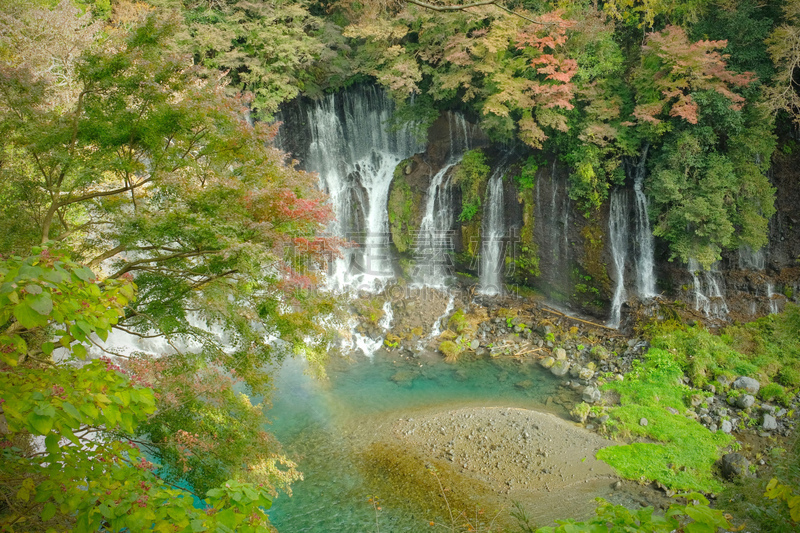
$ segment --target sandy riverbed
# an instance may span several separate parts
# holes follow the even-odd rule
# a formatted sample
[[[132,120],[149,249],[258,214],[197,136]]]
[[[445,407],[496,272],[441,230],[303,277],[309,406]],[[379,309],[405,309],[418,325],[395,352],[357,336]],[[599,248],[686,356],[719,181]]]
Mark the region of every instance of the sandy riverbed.
[[[431,508],[443,503],[441,483],[451,508],[468,511],[479,506],[493,512],[503,509],[506,522],[513,501],[520,502],[536,525],[550,525],[554,519],[573,518],[585,519],[593,514],[598,496],[622,503],[632,503],[638,496],[611,488],[619,480],[610,467],[594,458],[597,449],[616,444],[553,414],[511,407],[470,407],[445,410],[423,410],[374,425],[368,429],[372,434],[372,443],[363,453],[363,467],[371,475],[390,479],[402,495],[410,500],[430,500]]]

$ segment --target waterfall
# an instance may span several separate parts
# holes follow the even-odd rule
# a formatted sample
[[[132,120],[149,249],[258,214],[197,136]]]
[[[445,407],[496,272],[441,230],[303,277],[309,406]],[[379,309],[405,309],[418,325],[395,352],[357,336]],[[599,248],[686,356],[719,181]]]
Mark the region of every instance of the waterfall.
[[[637,293],[642,298],[652,298],[656,296],[656,280],[654,272],[654,240],[650,225],[647,206],[647,200],[643,191],[643,184],[646,173],[646,161],[649,145],[646,144],[636,165],[634,175],[634,185],[636,216],[636,237],[634,241],[636,252]]]
[[[726,318],[729,311],[724,296],[721,286],[723,281],[721,272],[713,269],[707,270],[701,270],[698,261],[693,258],[689,260],[688,269],[693,279],[693,285],[695,297],[695,310],[703,312],[706,317],[722,319]]]
[[[424,286],[439,288],[444,288],[450,272],[450,254],[454,250],[451,232],[453,224],[453,213],[452,196],[449,184],[450,180],[445,178],[455,163],[449,163],[437,172],[432,179],[428,189],[425,211],[420,227],[414,253],[416,263],[415,276],[417,282]]]
[[[570,275],[572,266],[570,261],[571,249],[569,238],[569,215],[572,207],[566,178],[559,176],[557,162],[554,158],[551,166],[550,179],[542,178],[535,180],[535,191],[534,218],[537,222],[534,226],[534,239],[539,245],[541,279],[549,296],[561,301],[565,300],[572,291]]]
[[[393,277],[388,245],[389,241],[387,206],[390,184],[397,164],[422,149],[408,127],[391,132],[387,124],[393,110],[393,105],[383,92],[375,88],[363,88],[358,90],[327,96],[305,110],[304,118],[310,140],[304,164],[305,169],[319,174],[321,187],[328,194],[336,217],[327,230],[332,234],[353,241],[359,246],[343,249],[342,257],[334,260],[329,271],[328,287],[337,290],[355,288],[373,290],[387,279]]]
[[[766,253],[764,248],[754,251],[749,246],[741,245],[738,251],[738,265],[740,270],[764,270],[766,265]]]
[[[424,287],[445,288],[452,269],[451,255],[454,249],[452,235],[454,223],[454,211],[450,178],[450,171],[453,166],[460,162],[465,152],[471,148],[470,140],[473,128],[460,113],[449,113],[449,121],[450,143],[448,161],[432,178],[428,188],[424,215],[421,222],[414,252],[416,265],[414,277],[416,282]]]
[[[654,252],[654,241],[648,216],[647,201],[643,188],[646,171],[646,162],[649,146],[645,145],[636,164],[626,160],[626,173],[633,178],[633,216],[631,216],[631,201],[628,191],[620,188],[613,191],[610,196],[609,227],[609,237],[616,281],[608,324],[612,327],[618,327],[621,319],[621,308],[628,296],[625,285],[625,273],[629,255],[631,252],[636,276],[635,289],[639,298],[648,299],[656,296],[656,286]],[[634,223],[631,229],[631,219]]]
[[[628,218],[627,203],[628,205],[627,191],[620,189],[612,191],[610,198],[609,229],[609,236],[616,280],[616,284],[611,307],[611,314],[608,325],[615,328],[619,326],[621,318],[621,308],[627,296],[625,289],[625,267],[627,259],[627,250],[629,239]]]
[[[443,331],[441,325],[442,321],[446,319],[454,309],[455,299],[455,295],[451,293],[449,297],[448,303],[444,312],[434,323],[430,334],[428,339],[434,339],[441,335]]]
[[[384,314],[380,321],[378,325],[384,330],[388,330],[391,328],[393,321],[393,311],[391,303],[388,299],[384,304],[382,308]]]
[[[775,293],[774,290],[774,284],[771,282],[766,282],[766,293],[769,304],[769,314],[776,314],[780,312],[779,309],[778,301],[782,296]]]
[[[503,293],[504,244],[503,240],[506,234],[505,221],[505,206],[503,178],[506,170],[506,163],[505,158],[495,169],[489,180],[487,188],[487,194],[484,211],[485,215],[482,224],[482,234],[480,270],[480,293],[486,295],[498,295]]]

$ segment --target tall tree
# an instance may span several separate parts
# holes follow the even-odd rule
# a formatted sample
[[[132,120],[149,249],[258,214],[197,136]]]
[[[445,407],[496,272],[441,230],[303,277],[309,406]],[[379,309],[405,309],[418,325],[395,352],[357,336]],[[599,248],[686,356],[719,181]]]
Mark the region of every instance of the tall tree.
[[[53,106],[52,78],[32,72],[28,65],[4,62],[0,76],[0,137],[0,194],[4,195],[3,220],[17,223],[4,248],[26,253],[33,245],[54,241],[109,280],[133,277],[139,286],[139,300],[129,305],[114,331],[142,338],[161,336],[167,343],[160,357],[129,354],[128,372],[155,388],[158,408],[138,427],[149,436],[150,451],[164,462],[168,474],[189,479],[200,493],[226,479],[246,479],[272,487],[285,487],[297,474],[262,430],[261,406],[252,406],[241,390],[257,396],[267,392],[266,364],[288,354],[302,352],[313,362],[324,356],[327,334],[317,317],[335,311],[332,298],[312,290],[321,267],[332,252],[330,243],[316,237],[331,216],[313,176],[294,169],[271,144],[274,128],[244,120],[247,99],[229,97],[219,74],[202,69],[167,46],[178,25],[146,10],[130,13],[108,28],[104,40],[83,53],[75,68],[75,98]]]

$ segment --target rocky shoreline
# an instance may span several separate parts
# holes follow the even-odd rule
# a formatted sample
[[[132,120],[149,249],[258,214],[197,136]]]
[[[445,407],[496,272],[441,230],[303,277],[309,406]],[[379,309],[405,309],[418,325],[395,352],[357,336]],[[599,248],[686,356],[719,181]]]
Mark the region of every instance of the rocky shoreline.
[[[394,310],[393,325],[385,335],[384,349],[403,358],[441,357],[454,363],[460,357],[510,358],[522,361],[534,360],[562,381],[560,392],[547,400],[566,409],[576,424],[562,443],[567,447],[576,446],[576,452],[549,449],[532,435],[531,424],[522,421],[526,416],[541,426],[544,414],[511,410],[451,411],[398,420],[394,425],[394,437],[422,455],[440,460],[466,475],[479,479],[501,495],[520,491],[564,491],[568,481],[592,480],[614,475],[610,468],[593,459],[598,446],[614,444],[599,435],[606,434],[607,410],[620,403],[613,392],[600,390],[603,384],[613,380],[623,381],[634,361],[641,358],[650,346],[643,338],[621,336],[619,332],[581,317],[569,316],[534,299],[509,298],[482,298],[463,290],[448,302],[444,299],[391,302]],[[768,466],[760,451],[793,434],[796,428],[795,410],[799,407],[796,396],[791,406],[783,407],[758,400],[759,382],[743,375],[695,389],[681,412],[670,407],[670,413],[694,419],[713,432],[722,431],[740,440],[741,453],[730,453],[720,463],[720,473],[727,478],[758,473],[759,467]],[[564,455],[570,459],[560,466],[542,467],[542,453]],[[372,313],[372,320],[362,320],[361,332],[370,336],[380,335],[373,325],[381,318]],[[573,463],[587,457],[595,471],[580,469]],[[547,423],[550,434],[563,429],[557,422]],[[675,493],[656,484],[661,493],[670,496]],[[683,376],[684,385],[693,386],[688,377]],[[510,446],[508,453],[497,451]],[[514,385],[524,389],[525,382]]]

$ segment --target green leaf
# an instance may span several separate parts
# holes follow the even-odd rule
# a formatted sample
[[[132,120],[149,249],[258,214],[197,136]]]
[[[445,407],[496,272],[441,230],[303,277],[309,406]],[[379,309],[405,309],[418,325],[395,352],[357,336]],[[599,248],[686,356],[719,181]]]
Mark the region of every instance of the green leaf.
[[[85,359],[87,355],[87,351],[85,347],[81,344],[76,344],[72,346],[72,351],[74,355],[80,359]]]
[[[24,287],[25,292],[31,295],[38,295],[42,293],[42,287],[38,285],[34,284],[29,284]]]
[[[58,436],[52,433],[47,435],[45,442],[45,446],[48,452],[52,454],[55,454],[59,452],[59,440],[60,440]]]
[[[43,416],[32,413],[28,416],[27,420],[30,426],[36,434],[45,435],[49,433],[53,427],[54,421],[53,417]]]
[[[206,531],[207,527],[204,525],[204,521],[199,519],[196,519],[191,521],[191,530],[196,533],[199,532]]]
[[[25,302],[34,310],[41,315],[49,315],[53,309],[53,303],[50,294],[46,292],[33,296],[26,297]]]
[[[76,409],[74,405],[69,402],[64,402],[62,406],[65,412],[75,419],[79,422],[83,422],[83,417],[80,412]]]
[[[26,301],[14,307],[13,313],[18,322],[24,327],[28,329],[34,329],[43,326],[47,323],[47,318],[42,315],[30,307]]]
[[[94,280],[95,276],[92,270],[86,267],[80,267],[73,270],[74,274],[81,280],[87,282]]]
[[[42,521],[46,522],[55,516],[56,512],[56,505],[51,502],[47,502],[44,507],[41,516]]]
[[[61,283],[65,280],[65,276],[60,272],[56,270],[49,270],[43,274],[41,278],[52,283],[57,284]]]
[[[42,345],[42,350],[47,356],[51,355],[55,347],[54,343],[47,341],[49,342],[44,342]]]

